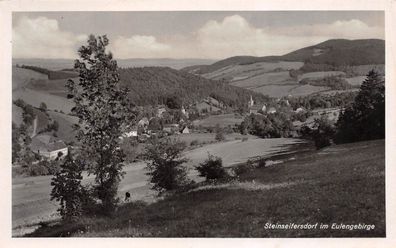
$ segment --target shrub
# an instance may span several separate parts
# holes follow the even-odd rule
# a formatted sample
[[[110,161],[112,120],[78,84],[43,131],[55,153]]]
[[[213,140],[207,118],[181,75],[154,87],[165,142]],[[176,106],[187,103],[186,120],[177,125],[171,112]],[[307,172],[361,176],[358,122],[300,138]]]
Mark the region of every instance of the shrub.
[[[182,165],[189,160],[182,157],[182,153],[186,147],[185,143],[175,139],[167,138],[160,139],[154,138],[149,140],[149,144],[147,146],[143,155],[146,160],[150,161],[147,165],[148,173],[146,174],[150,176],[150,181],[153,185],[153,189],[158,191],[160,195],[165,191],[175,190],[182,187],[188,183],[187,176],[187,169]]]
[[[199,141],[197,140],[193,140],[192,142],[191,140],[190,146],[195,146],[199,145]]]
[[[31,164],[28,168],[27,166],[27,171],[29,176],[37,176],[48,175],[49,173],[48,168],[45,163],[44,164],[42,160],[41,162],[33,164]]]
[[[216,131],[215,140],[218,141],[223,141],[225,140],[224,131],[222,128],[218,127],[216,127]]]
[[[42,112],[46,112],[47,110],[47,105],[43,102],[41,102],[39,108]]]
[[[257,166],[258,168],[262,168],[266,167],[267,161],[268,160],[264,158],[260,158],[258,161]]]
[[[73,160],[71,153],[69,153],[66,157],[62,165],[60,171],[56,173],[51,182],[51,186],[53,186],[51,193],[51,200],[55,200],[61,204],[57,211],[59,212],[63,220],[68,222],[72,221],[76,221],[83,213],[83,200],[86,200],[87,196],[85,195],[86,191],[83,187],[81,183],[82,179],[82,166],[81,166]]]
[[[227,174],[222,164],[222,160],[220,157],[216,157],[210,154],[209,153],[207,161],[206,160],[198,166],[195,167],[198,171],[200,175],[198,176],[205,177],[207,181],[208,180],[219,179],[224,178]]]
[[[250,171],[254,169],[254,166],[253,161],[249,160],[246,163],[238,165],[237,166],[233,168],[233,170],[236,176],[239,176]]]
[[[323,118],[317,119],[315,121],[314,128],[317,128],[313,130],[313,138],[317,149],[320,149],[327,146],[331,145],[331,143],[335,133],[335,129],[330,122],[326,117],[321,117]]]

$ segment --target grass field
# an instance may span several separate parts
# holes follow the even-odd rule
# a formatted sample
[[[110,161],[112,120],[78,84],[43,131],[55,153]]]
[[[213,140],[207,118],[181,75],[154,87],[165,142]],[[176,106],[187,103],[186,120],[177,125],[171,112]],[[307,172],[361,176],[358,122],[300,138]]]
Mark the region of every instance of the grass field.
[[[321,150],[285,156],[281,158],[286,162],[269,167],[258,168],[241,175],[239,181],[213,185],[201,186],[189,192],[169,197],[151,204],[137,202],[125,204],[110,218],[82,218],[78,223],[63,226],[53,223],[36,231],[32,236],[124,237],[385,237],[385,158],[384,139],[329,147]],[[265,229],[266,223],[279,224],[293,223],[300,225],[318,223],[318,227],[310,229]],[[331,228],[334,223],[348,225],[363,224],[376,226],[371,230],[343,230]],[[319,229],[320,224],[330,225],[325,229]]]
[[[357,74],[361,76],[366,76],[369,71],[373,69],[377,70],[378,71],[383,75],[385,74],[385,65],[383,64],[370,64],[372,65],[367,65],[351,66],[352,70]]]
[[[311,72],[303,74],[299,79],[306,79],[304,78],[314,79],[321,78],[329,76],[336,76],[345,75],[345,72],[339,71],[320,71],[318,72]]]
[[[12,69],[12,87],[13,91],[21,88],[26,86],[27,85],[33,80],[45,80],[49,77],[45,74],[39,73],[31,70],[20,68],[13,66]]]
[[[262,74],[246,79],[233,82],[230,84],[232,85],[244,88],[251,89],[265,85],[284,84],[292,84],[290,83],[298,84],[289,76],[289,72],[285,71],[281,71],[283,72],[273,72]]]
[[[16,125],[20,126],[20,125],[23,121],[23,116],[22,118],[23,110],[23,109],[19,107],[14,104],[12,104],[12,123],[13,121]]]
[[[50,201],[49,196],[51,188],[50,184],[51,176],[36,177],[13,178],[12,187],[13,235],[20,235],[24,233],[35,223],[36,225],[40,221],[50,220],[56,218],[55,212],[56,208],[56,204]],[[235,140],[207,145],[193,150],[186,151],[185,156],[191,160],[186,166],[190,169],[189,177],[195,180],[201,180],[194,169],[192,167],[207,158],[208,151],[215,155],[224,157],[224,162],[225,166],[230,166],[250,157],[267,156],[283,151],[288,148],[286,144],[292,144],[298,141],[293,139],[273,139],[267,140],[254,138],[253,136],[247,141]],[[126,174],[120,184],[118,195],[122,198],[126,191],[130,191],[133,200],[153,201],[153,193],[150,189],[145,171],[145,164],[141,162],[128,165],[124,169]],[[92,176],[88,178],[85,174],[83,182],[88,183],[92,181]],[[177,136],[183,137],[182,134]],[[187,135],[186,138],[192,137]],[[232,153],[234,155],[226,155]]]
[[[367,77],[365,76],[356,76],[358,77],[346,78],[346,79],[348,83],[354,86],[360,86]]]
[[[298,69],[303,66],[303,62],[296,62],[280,61],[278,62],[260,62],[251,64],[241,65],[233,65],[225,67],[211,73],[203,74],[204,77],[211,79],[216,79],[227,78],[231,80],[238,80],[239,77],[248,78],[258,75],[276,70],[280,70],[285,71],[292,69]]]
[[[45,102],[48,108],[48,109],[53,110],[58,109],[56,110],[61,110],[66,113],[69,113],[71,109],[73,106],[73,102],[69,100],[64,97],[51,94],[47,94],[49,93],[30,89],[19,89],[21,90],[14,91],[12,95],[13,100],[21,99],[25,101],[27,103],[35,107],[39,107],[41,102]]]
[[[74,141],[75,139],[75,132],[72,127],[73,125],[78,123],[78,118],[76,117],[61,113],[52,111],[48,111],[48,112],[52,119],[56,120],[58,122],[59,126],[57,133],[58,137],[64,141],[68,142],[70,141]]]

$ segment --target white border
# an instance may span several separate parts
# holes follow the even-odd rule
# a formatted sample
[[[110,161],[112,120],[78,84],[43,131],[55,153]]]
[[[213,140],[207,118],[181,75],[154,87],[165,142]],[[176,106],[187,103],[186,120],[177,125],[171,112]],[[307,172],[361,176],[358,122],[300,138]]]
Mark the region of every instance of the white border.
[[[396,231],[395,226],[396,218],[396,196],[394,188],[396,177],[396,166],[394,153],[396,149],[395,135],[392,131],[392,127],[396,127],[396,120],[393,112],[396,108],[395,99],[391,97],[395,91],[396,56],[395,49],[396,0],[270,0],[200,0],[196,1],[170,0],[120,0],[116,1],[104,0],[90,0],[84,1],[72,0],[42,1],[27,0],[5,1],[0,1],[0,23],[1,27],[0,44],[0,111],[1,115],[0,136],[0,197],[0,247],[77,247],[154,247],[160,246],[179,247],[231,247],[290,247],[333,247],[337,245],[344,247],[396,247]],[[274,239],[270,238],[252,239],[231,238],[233,239],[217,238],[204,239],[200,238],[186,239],[164,238],[131,238],[127,239],[113,238],[53,238],[49,239],[43,238],[30,239],[26,238],[11,238],[11,165],[11,103],[12,96],[11,79],[11,40],[12,32],[11,27],[12,11],[142,11],[145,10],[159,11],[174,10],[222,10],[226,11],[261,10],[384,10],[386,23],[386,136],[386,228],[387,238],[290,238]]]

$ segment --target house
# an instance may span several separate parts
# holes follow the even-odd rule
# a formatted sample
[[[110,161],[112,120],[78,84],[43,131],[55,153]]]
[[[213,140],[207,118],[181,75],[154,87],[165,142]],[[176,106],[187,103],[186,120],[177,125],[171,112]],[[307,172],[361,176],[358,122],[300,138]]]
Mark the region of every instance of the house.
[[[56,159],[61,153],[61,158],[65,157],[68,153],[68,148],[64,142],[63,141],[52,136],[47,134],[41,134],[33,137],[30,146],[31,150],[39,155],[47,158],[51,160],[52,160]]]
[[[266,111],[266,105],[254,105],[249,108],[249,113],[252,114],[265,113]]]
[[[277,112],[275,108],[276,107],[271,107],[267,110],[267,114],[273,114]]]
[[[157,109],[156,116],[160,118],[164,115],[162,114],[165,113],[167,111],[165,106],[163,105],[161,105],[157,107]]]
[[[174,133],[178,132],[179,128],[179,124],[165,124],[163,127],[163,131],[170,134],[173,133]]]
[[[221,110],[221,109],[217,107],[212,105],[209,103],[205,101],[201,101],[195,105],[195,107],[200,114],[205,113],[216,112]]]
[[[302,107],[297,108],[294,112],[297,113],[302,113],[307,111]]]
[[[182,106],[181,111],[182,114],[188,119],[189,118],[189,114],[184,107],[185,106]]]
[[[139,121],[137,125],[138,125],[138,127],[148,128],[146,127],[149,125],[149,121],[147,117],[142,118],[140,121]]]
[[[185,127],[181,129],[181,133],[184,134],[189,134],[190,132],[189,128],[186,126]]]
[[[138,131],[137,127],[133,127],[127,131],[123,133],[122,138],[137,137],[138,135]]]

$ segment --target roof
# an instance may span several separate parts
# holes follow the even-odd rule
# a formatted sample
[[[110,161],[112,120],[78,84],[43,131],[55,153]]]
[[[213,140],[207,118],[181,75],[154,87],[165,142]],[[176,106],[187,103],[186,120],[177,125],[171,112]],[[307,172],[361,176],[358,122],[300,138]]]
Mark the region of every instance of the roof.
[[[276,108],[274,107],[270,107],[267,111],[267,112],[271,112],[275,111],[276,113]]]
[[[63,141],[56,138],[52,136],[44,134],[45,135],[38,135],[32,138],[32,143],[31,141],[30,148],[34,151],[46,151],[50,152],[60,150],[68,147],[66,145]]]
[[[262,110],[265,105],[254,105],[249,108],[252,110]]]

